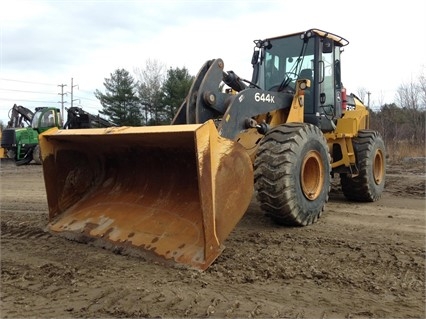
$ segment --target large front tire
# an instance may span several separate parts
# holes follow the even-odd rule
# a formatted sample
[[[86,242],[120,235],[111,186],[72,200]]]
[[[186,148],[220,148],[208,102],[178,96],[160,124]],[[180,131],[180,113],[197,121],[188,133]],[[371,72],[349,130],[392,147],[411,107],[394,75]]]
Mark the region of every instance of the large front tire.
[[[369,130],[363,130],[358,132],[358,137],[353,139],[353,144],[356,158],[356,162],[359,172],[357,176],[353,177],[349,174],[341,174],[340,176],[342,191],[346,198],[350,200],[362,202],[370,202],[377,201],[381,196],[384,189],[386,165],[385,150],[384,141],[378,132]]]
[[[267,133],[260,143],[255,162],[255,188],[261,208],[270,215],[275,222],[285,225],[305,226],[316,222],[321,215],[325,205],[328,200],[330,185],[330,158],[326,141],[320,129],[314,125],[299,123],[290,123],[276,127]]]

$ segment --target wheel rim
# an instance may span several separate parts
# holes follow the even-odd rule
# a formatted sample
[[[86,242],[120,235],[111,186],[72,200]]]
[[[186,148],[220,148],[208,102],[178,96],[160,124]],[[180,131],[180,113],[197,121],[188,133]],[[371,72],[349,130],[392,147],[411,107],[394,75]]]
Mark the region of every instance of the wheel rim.
[[[383,154],[381,150],[377,150],[374,157],[373,164],[373,172],[374,180],[377,185],[381,184],[382,181],[384,176],[384,163]]]
[[[302,190],[304,194],[307,199],[312,201],[316,199],[320,195],[324,181],[324,167],[319,152],[315,151],[309,151],[306,155],[303,161],[301,169],[301,182]]]

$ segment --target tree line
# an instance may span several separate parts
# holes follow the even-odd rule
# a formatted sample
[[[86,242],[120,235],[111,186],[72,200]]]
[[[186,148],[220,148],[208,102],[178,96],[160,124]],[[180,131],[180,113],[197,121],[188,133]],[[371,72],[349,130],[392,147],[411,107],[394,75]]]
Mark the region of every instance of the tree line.
[[[147,60],[144,68],[135,68],[134,75],[124,69],[117,69],[104,81],[105,93],[97,89],[94,93],[102,107],[100,113],[118,126],[169,125],[178,109],[184,101],[194,79],[185,67],[181,68],[172,68],[166,69],[165,65],[155,60]],[[379,131],[382,135],[387,146],[396,146],[403,143],[412,145],[421,149],[421,153],[425,155],[426,93],[426,76],[422,73],[416,80],[408,83],[402,83],[397,90],[394,103],[382,104],[378,111],[370,110],[370,125],[372,129]],[[366,91],[361,89],[359,95],[362,100]],[[0,120],[0,129],[4,126]]]
[[[131,75],[130,72],[124,69],[118,69],[111,73],[109,78],[105,78],[104,84],[105,92],[98,90],[94,92],[95,96],[100,102],[102,109],[99,113],[107,117],[111,121],[119,126],[132,126],[159,125],[170,124],[178,109],[184,100],[192,84],[193,78],[186,68],[169,68],[165,73],[165,66],[157,61],[153,60],[148,60],[144,69],[138,68],[134,70],[135,76]]]
[[[388,104],[383,104],[377,112],[370,111],[371,117],[370,123],[372,128],[378,131],[382,134],[385,144],[392,148],[397,148],[402,144],[410,145],[417,148],[420,154],[425,155],[425,143],[426,133],[425,129],[426,121],[426,77],[422,73],[417,80],[407,83],[402,83],[399,87],[396,93],[395,102]]]
[[[126,70],[120,68],[111,74],[111,78],[105,80],[104,84],[106,93],[96,90],[95,94],[104,108],[99,112],[118,125],[158,125],[169,124],[187,95],[194,77],[189,74],[187,68],[171,68],[164,72],[165,67],[157,61],[148,60],[144,69],[135,69],[137,80]],[[370,122],[371,128],[380,132],[388,145],[395,145],[402,142],[425,147],[426,99],[426,77],[422,73],[417,80],[413,82],[401,84],[396,93],[395,102],[388,104],[383,104],[377,112],[370,109]],[[364,99],[366,90],[360,89],[360,98]]]

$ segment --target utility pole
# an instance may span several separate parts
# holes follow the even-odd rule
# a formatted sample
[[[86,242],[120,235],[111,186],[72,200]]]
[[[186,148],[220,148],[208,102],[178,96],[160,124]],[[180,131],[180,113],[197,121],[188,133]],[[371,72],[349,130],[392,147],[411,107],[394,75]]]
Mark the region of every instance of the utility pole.
[[[63,117],[64,115],[64,103],[67,103],[65,102],[67,101],[64,102],[64,95],[67,95],[67,93],[64,93],[64,88],[66,85],[67,84],[62,84],[57,86],[61,87],[61,93],[58,93],[58,95],[61,95],[61,101],[58,103],[61,103],[61,113]]]
[[[74,87],[78,87],[78,85],[73,85],[73,78],[71,78],[71,107],[73,107],[73,103],[75,100],[79,100],[77,99],[73,99],[73,89]]]
[[[371,92],[368,91],[367,93],[368,97],[367,104],[368,108],[370,108],[370,96]]]

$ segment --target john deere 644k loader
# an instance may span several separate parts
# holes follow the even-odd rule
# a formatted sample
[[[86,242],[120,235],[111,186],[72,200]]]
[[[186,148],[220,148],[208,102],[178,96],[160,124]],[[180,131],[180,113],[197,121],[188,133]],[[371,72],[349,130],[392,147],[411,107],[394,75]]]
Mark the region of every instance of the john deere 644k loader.
[[[253,74],[251,81],[241,80],[233,71],[225,72],[222,59],[208,60],[197,75],[187,96],[170,126],[64,130],[52,129],[42,134],[40,141],[50,220],[49,231],[83,242],[90,241],[117,251],[143,255],[201,270],[205,269],[222,253],[224,241],[244,214],[255,192],[261,208],[279,224],[304,226],[315,222],[321,215],[328,199],[331,177],[340,176],[343,193],[348,199],[358,201],[375,201],[382,195],[385,179],[385,146],[379,134],[369,129],[369,111],[356,96],[346,93],[341,77],[341,51],[348,41],[337,35],[316,29],[304,32],[256,41],[252,60]],[[219,88],[224,81],[230,89],[223,93]]]

